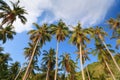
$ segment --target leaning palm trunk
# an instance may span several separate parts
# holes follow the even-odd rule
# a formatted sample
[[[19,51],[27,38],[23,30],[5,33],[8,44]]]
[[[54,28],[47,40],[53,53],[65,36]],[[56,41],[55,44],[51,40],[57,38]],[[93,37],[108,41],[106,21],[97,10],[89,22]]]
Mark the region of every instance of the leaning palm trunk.
[[[26,80],[27,78],[28,72],[31,64],[34,57],[35,52],[37,48],[38,42],[39,44],[39,39],[38,39],[33,50],[32,55],[30,59],[29,63],[26,70],[22,80]]]
[[[46,80],[49,80],[49,69],[48,67],[46,78]]]
[[[18,80],[17,79],[20,74],[22,70],[22,66],[20,70],[21,71],[19,71],[14,80]]]
[[[2,28],[3,24],[2,22],[0,25],[0,29],[3,29],[3,26]]]
[[[79,55],[80,53],[80,63],[82,75],[82,79],[85,80],[84,72],[83,67],[82,61],[83,63],[82,58],[82,52],[81,43],[79,48],[80,52]]]
[[[57,42],[57,46],[56,53],[56,67],[55,71],[54,80],[58,79],[57,78],[58,66],[58,52],[59,42]]]
[[[102,40],[103,43],[105,47],[109,53],[112,58],[113,61],[115,65],[118,69],[120,72],[120,68],[117,63],[115,59],[112,55],[112,54],[108,48],[105,42]]]
[[[107,67],[113,79],[114,80],[116,80],[115,77],[112,72],[106,60],[104,59],[105,64]]]
[[[88,76],[88,80],[92,80],[90,78],[90,76],[87,66],[86,67],[87,74]]]
[[[91,80],[90,76],[87,65],[86,67],[86,73],[87,71],[88,80]],[[85,57],[84,60],[85,62]]]

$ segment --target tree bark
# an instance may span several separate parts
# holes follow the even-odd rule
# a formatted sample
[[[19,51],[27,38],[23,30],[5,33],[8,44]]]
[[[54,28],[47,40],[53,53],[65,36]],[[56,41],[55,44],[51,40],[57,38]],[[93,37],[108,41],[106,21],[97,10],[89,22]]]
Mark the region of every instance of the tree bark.
[[[48,67],[46,78],[46,80],[49,80],[49,69]]]
[[[86,65],[87,76],[88,74],[88,80],[91,80],[90,75],[88,71],[88,69]]]
[[[57,42],[56,53],[56,67],[55,71],[54,80],[58,79],[57,78],[58,66],[58,52],[59,42]]]
[[[80,63],[82,75],[82,79],[85,80],[84,72],[83,67],[82,61],[83,63],[82,58],[82,50],[81,43],[79,48],[80,52],[79,55],[80,53]]]
[[[113,79],[114,80],[116,80],[115,77],[112,72],[108,64],[104,58],[105,65],[107,66],[107,67]]]
[[[34,57],[35,52],[38,44],[39,43],[39,39],[38,39],[33,50],[32,55],[30,59],[29,63],[26,70],[22,80],[26,80],[27,79],[27,75],[31,64]]]
[[[3,25],[2,27],[3,23],[0,24],[0,29],[3,29]]]
[[[112,58],[112,59],[114,63],[120,72],[120,68],[117,63],[115,59],[112,55],[112,54],[108,48],[105,42],[102,40],[103,43],[105,47],[109,53]]]
[[[22,70],[22,66],[20,70],[21,71],[19,71],[14,80],[18,80],[17,79],[20,74]]]

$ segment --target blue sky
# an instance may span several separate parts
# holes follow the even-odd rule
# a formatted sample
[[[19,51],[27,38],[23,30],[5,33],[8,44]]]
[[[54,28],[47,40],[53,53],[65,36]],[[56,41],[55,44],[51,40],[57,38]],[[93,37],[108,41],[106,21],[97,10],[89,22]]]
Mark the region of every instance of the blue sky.
[[[82,0],[36,0],[38,1],[30,0],[22,0],[20,1],[22,6],[26,6],[25,7],[28,12],[28,15],[24,15],[27,17],[28,21],[26,25],[22,25],[18,19],[14,24],[17,34],[12,41],[10,40],[9,40],[4,44],[1,43],[2,47],[3,45],[5,49],[5,52],[9,52],[14,61],[18,61],[22,63],[26,62],[25,61],[24,52],[24,48],[28,46],[29,38],[29,37],[27,34],[28,30],[34,28],[32,25],[33,22],[38,22],[36,23],[41,24],[45,22],[49,23],[53,23],[61,19],[67,23],[67,25],[75,25],[79,22],[83,23],[82,24],[82,27],[97,26],[95,25],[103,26],[107,26],[106,22],[109,18],[113,17],[114,19],[120,11],[120,0]],[[61,42],[59,50],[59,54],[62,54],[63,52],[67,52],[71,54],[72,59],[74,59],[76,58],[76,54],[73,53],[77,50],[75,46],[71,44],[68,44],[68,40],[67,38],[65,42]],[[56,41],[54,37],[50,43],[46,43],[45,47],[44,45],[41,51],[44,50],[49,50],[50,46],[51,47],[55,49],[56,45]],[[111,45],[112,44],[115,45],[115,41],[109,41]],[[109,33],[111,33],[111,31],[110,30],[106,28],[105,30]],[[96,60],[92,57],[92,59],[90,63]],[[93,47],[93,45],[89,44],[89,47]],[[10,0],[15,2],[17,0]],[[9,0],[5,0],[9,3]],[[89,63],[88,61],[87,63]]]

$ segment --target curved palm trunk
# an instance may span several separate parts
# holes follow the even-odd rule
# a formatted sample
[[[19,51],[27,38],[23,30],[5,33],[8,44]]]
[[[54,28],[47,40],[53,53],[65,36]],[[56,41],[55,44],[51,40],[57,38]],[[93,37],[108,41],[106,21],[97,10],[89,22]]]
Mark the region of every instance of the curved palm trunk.
[[[116,80],[115,77],[112,72],[108,64],[104,58],[105,65],[107,66],[107,67],[113,79],[114,80]]]
[[[32,55],[30,59],[29,63],[26,70],[22,80],[26,80],[27,78],[28,72],[31,64],[34,57],[35,52],[39,41],[39,39],[38,39],[33,50]]]
[[[20,74],[22,70],[22,67],[16,76],[14,80],[18,80],[17,79]]]
[[[57,42],[57,46],[56,53],[56,67],[55,71],[54,80],[58,79],[57,78],[58,65],[58,52],[59,42]]]
[[[86,67],[87,74],[88,76],[88,80],[91,80],[89,72],[87,66]]]
[[[82,58],[82,50],[81,43],[79,48],[80,52],[79,55],[80,53],[80,63],[82,75],[82,79],[85,80],[84,72],[83,67],[82,61],[83,63]]]
[[[102,40],[103,43],[105,47],[109,53],[112,58],[112,59],[114,63],[120,72],[120,68],[117,63],[115,59],[112,55],[112,54],[108,48],[105,42]]]
[[[48,67],[46,78],[46,80],[49,80],[49,69]]]

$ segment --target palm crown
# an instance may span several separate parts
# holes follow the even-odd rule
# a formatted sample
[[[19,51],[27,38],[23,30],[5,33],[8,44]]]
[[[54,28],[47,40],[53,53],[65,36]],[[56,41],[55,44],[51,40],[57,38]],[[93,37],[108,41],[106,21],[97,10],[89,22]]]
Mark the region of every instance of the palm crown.
[[[1,10],[0,14],[0,18],[2,18],[2,22],[1,26],[5,24],[5,23],[10,24],[12,25],[14,21],[15,21],[17,17],[20,19],[23,24],[25,24],[27,20],[24,16],[24,14],[27,14],[26,9],[25,11],[24,7],[19,6],[19,1],[18,1],[15,3],[11,2],[12,6],[12,8],[5,2],[1,0],[0,1],[0,10]]]

